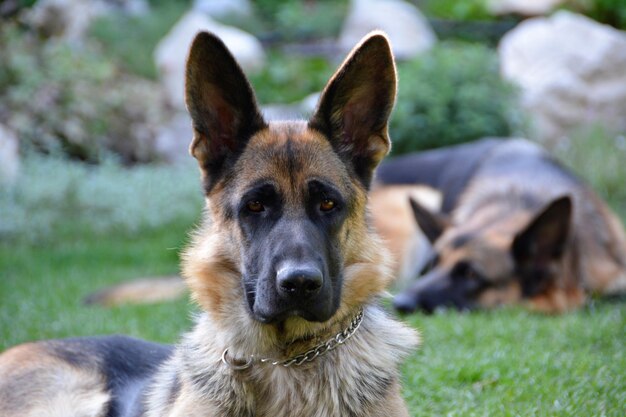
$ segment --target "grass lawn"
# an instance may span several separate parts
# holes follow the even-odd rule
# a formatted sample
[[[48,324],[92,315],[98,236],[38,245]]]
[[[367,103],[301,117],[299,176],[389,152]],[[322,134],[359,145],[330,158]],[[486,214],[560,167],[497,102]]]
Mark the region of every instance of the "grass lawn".
[[[597,302],[587,309],[561,317],[548,317],[530,314],[518,309],[466,314],[451,312],[429,316],[416,315],[407,318],[408,322],[420,330],[424,340],[422,346],[404,366],[404,392],[413,416],[623,416],[626,409],[626,303]],[[0,243],[0,349],[25,341],[43,338],[118,333],[165,342],[175,342],[180,333],[190,327],[190,317],[194,307],[185,300],[148,306],[128,306],[110,309],[83,306],[80,301],[85,295],[105,285],[144,275],[176,273],[179,249],[183,246],[193,219],[146,232],[102,235],[70,232],[55,240],[45,240],[36,245],[24,243]]]

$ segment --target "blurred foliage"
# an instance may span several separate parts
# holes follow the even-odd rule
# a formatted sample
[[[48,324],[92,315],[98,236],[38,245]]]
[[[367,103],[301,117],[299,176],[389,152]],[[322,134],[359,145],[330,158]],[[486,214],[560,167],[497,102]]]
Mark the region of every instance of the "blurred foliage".
[[[268,62],[262,71],[256,74],[251,74],[250,78],[260,103],[289,103],[300,100],[310,94],[321,90],[328,80],[334,68],[326,59],[319,57],[287,56],[277,51],[271,51],[268,57]]]
[[[256,0],[254,3],[255,9],[261,20],[265,22],[266,27],[271,31],[278,31],[285,39],[302,38],[316,38],[334,36],[338,34],[348,9],[348,0],[309,0],[305,1],[287,0]]]
[[[615,210],[620,214],[622,218],[626,220],[626,187],[624,186],[626,178],[626,132],[620,135],[616,135],[607,131],[601,126],[595,126],[585,129],[581,129],[564,139],[554,151],[558,158],[573,169],[576,173],[589,182],[593,189],[606,199]]]
[[[286,38],[296,35],[314,37],[332,36],[338,34],[344,19],[347,13],[348,1],[341,1],[325,0],[297,2],[284,2],[276,8],[267,7],[269,3],[280,3],[272,0],[258,0],[256,4],[261,15],[266,17],[271,23],[272,27],[281,27]]]
[[[399,89],[397,101],[390,125],[390,134],[393,142],[392,153],[399,154],[461,143],[487,136],[508,136],[515,133],[522,128],[519,113],[515,106],[515,91],[513,87],[502,80],[499,74],[496,52],[478,44],[441,43],[429,52],[409,62],[400,63],[398,67],[399,81]]]
[[[91,25],[90,36],[103,44],[103,50],[125,70],[147,78],[156,79],[157,71],[152,54],[157,44],[190,6],[190,1],[186,0],[167,1],[163,0],[150,0],[151,7],[147,14],[140,16],[131,16],[121,13],[117,13],[99,18]]]
[[[96,162],[108,152],[113,152],[120,156],[124,162],[147,161],[154,158],[152,142],[157,127],[165,118],[159,89],[151,82],[122,72],[92,44],[87,42],[80,47],[52,39],[42,42],[34,36],[10,24],[4,24],[0,30],[0,47],[3,57],[0,61],[0,123],[4,123],[18,134],[24,147],[30,146],[45,153],[63,153],[79,159]]]
[[[487,4],[487,0],[413,0],[412,2],[429,18],[464,21],[479,20],[487,21],[497,19],[488,11]]]
[[[563,6],[563,7],[583,13],[592,18],[602,23],[608,24],[622,30],[626,30],[626,1],[622,0],[572,0]]]
[[[67,234],[92,232],[97,234],[116,233],[131,233],[161,227],[180,220],[190,223],[198,218],[202,205],[202,194],[200,188],[197,168],[190,160],[188,164],[174,166],[154,164],[137,165],[126,169],[113,159],[104,159],[100,165],[90,165],[55,156],[45,156],[27,151],[22,161],[21,173],[12,189],[0,189],[0,240],[16,240],[32,243],[41,242]]]

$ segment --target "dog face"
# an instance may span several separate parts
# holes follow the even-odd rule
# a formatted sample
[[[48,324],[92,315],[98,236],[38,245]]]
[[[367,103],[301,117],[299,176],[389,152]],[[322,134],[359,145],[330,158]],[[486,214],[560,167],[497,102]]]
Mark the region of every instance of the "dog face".
[[[247,303],[255,318],[263,322],[281,321],[290,315],[298,315],[310,321],[327,321],[338,309],[341,293],[343,260],[341,246],[346,220],[358,197],[347,171],[328,143],[324,152],[319,152],[318,148],[325,139],[308,130],[305,126],[284,125],[266,131],[253,138],[235,166],[238,174],[229,188],[237,189],[236,193],[222,196],[224,205],[232,211],[241,240],[242,277]]]
[[[551,202],[536,214],[525,211],[503,213],[500,209],[485,209],[467,223],[460,225],[450,225],[447,220],[430,212],[415,201],[411,201],[416,220],[434,246],[435,256],[422,277],[407,290],[395,297],[394,305],[399,311],[410,312],[418,309],[429,313],[442,305],[462,309],[482,308],[514,303],[542,295],[553,289],[563,269],[563,259],[568,239],[572,206],[570,197],[562,197]]]
[[[293,316],[312,322],[324,322],[331,318],[341,306],[343,293],[351,288],[345,281],[346,271],[368,240],[365,219],[366,193],[376,166],[389,150],[387,122],[395,97],[395,68],[387,39],[381,34],[373,34],[354,50],[324,89],[315,115],[307,122],[265,123],[258,109],[252,89],[240,68],[221,41],[209,33],[200,33],[193,42],[187,66],[186,83],[186,102],[193,121],[194,133],[191,152],[200,164],[211,224],[201,231],[206,237],[207,254],[200,253],[203,244],[196,244],[186,267],[194,295],[207,310],[220,314],[228,304],[227,299],[239,298],[253,319],[262,323],[281,323]],[[351,293],[350,301],[358,302]]]

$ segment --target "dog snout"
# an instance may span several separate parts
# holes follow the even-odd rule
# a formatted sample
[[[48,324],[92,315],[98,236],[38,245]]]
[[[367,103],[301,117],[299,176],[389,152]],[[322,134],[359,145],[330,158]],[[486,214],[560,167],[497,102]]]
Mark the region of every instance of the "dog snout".
[[[301,265],[288,264],[280,267],[277,272],[276,277],[276,282],[278,291],[283,297],[297,299],[304,299],[312,297],[318,294],[322,288],[324,279],[322,271],[316,266],[307,264]]]
[[[408,314],[413,313],[417,309],[418,305],[417,301],[415,297],[405,293],[400,293],[395,296],[393,301],[393,305],[395,309],[399,312],[404,314]]]

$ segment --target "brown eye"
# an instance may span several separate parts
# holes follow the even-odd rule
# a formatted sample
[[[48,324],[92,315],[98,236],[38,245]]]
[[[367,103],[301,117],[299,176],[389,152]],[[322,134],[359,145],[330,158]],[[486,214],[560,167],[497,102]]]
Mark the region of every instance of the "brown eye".
[[[320,204],[320,210],[323,211],[329,211],[335,208],[335,203],[333,200],[329,199],[324,199]]]
[[[257,213],[264,211],[265,209],[264,205],[259,201],[257,200],[253,200],[248,202],[246,206],[248,210],[252,212]]]

